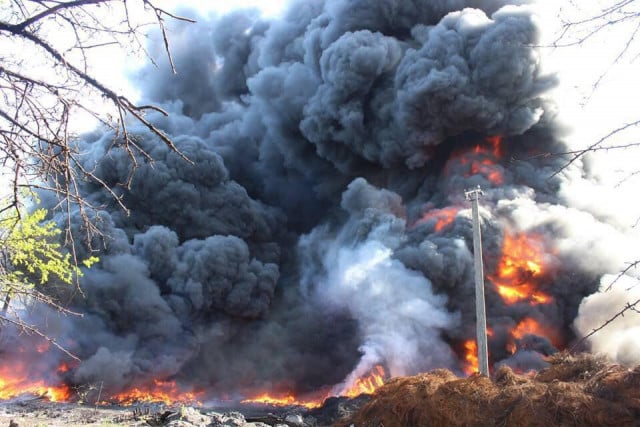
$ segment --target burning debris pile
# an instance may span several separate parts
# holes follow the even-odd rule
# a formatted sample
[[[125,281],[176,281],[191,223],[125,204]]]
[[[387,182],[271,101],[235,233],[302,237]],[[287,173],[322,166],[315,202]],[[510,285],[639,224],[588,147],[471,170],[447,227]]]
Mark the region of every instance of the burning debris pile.
[[[373,398],[354,415],[337,423],[336,426],[365,426],[382,425],[390,427],[415,426],[511,425],[516,426],[563,425],[596,426],[635,426],[640,418],[640,367],[630,369],[607,363],[602,359],[586,354],[575,357],[559,354],[550,360],[551,365],[534,375],[517,375],[507,366],[500,367],[494,374],[492,380],[476,374],[462,380],[448,370],[438,370],[413,377],[405,377],[392,380],[377,391]]]
[[[33,352],[40,342],[5,327],[0,345],[4,377],[20,373],[14,382],[0,378],[2,396],[38,387],[67,390],[93,384],[92,400],[116,402],[145,401],[258,401],[317,406],[327,397],[373,390],[385,379],[444,367],[459,375],[475,371],[471,219],[463,190],[480,185],[485,193],[481,210],[487,278],[487,300],[490,364],[522,371],[546,367],[544,358],[575,340],[574,321],[590,317],[591,306],[580,303],[598,290],[603,274],[620,272],[634,241],[625,228],[604,222],[584,204],[576,208],[567,190],[577,181],[586,185],[586,172],[577,161],[555,175],[567,159],[549,153],[566,152],[562,131],[547,93],[557,82],[540,67],[538,22],[521,0],[430,0],[416,1],[326,0],[294,2],[281,20],[264,21],[255,12],[237,12],[176,29],[172,41],[178,73],[143,70],[137,78],[145,100],[162,105],[171,116],[148,116],[194,164],[188,163],[141,127],[127,129],[150,156],[137,159],[138,168],[111,132],[99,128],[80,142],[85,164],[111,191],[95,183],[81,183],[86,200],[101,208],[93,218],[102,233],[91,243],[102,260],[82,277],[82,295],[54,287],[46,288],[82,317],[61,317],[44,307],[29,307],[30,320],[81,359],[75,362],[54,349]],[[71,213],[77,242],[83,241],[78,211]],[[629,345],[628,339],[606,343],[612,353]],[[42,202],[53,209],[58,201],[44,193]],[[127,215],[113,198],[114,193],[131,212]],[[66,211],[53,218],[66,225]],[[91,250],[81,246],[79,257]]]

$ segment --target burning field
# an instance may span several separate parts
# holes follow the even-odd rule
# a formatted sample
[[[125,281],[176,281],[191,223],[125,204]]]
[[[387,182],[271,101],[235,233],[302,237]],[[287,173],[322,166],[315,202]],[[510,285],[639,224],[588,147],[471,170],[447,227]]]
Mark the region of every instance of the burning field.
[[[490,358],[491,371],[524,373],[549,367],[548,357],[569,346],[600,323],[604,306],[614,307],[630,271],[608,295],[596,293],[621,271],[637,246],[630,230],[570,194],[573,187],[590,188],[589,171],[578,160],[566,167],[567,133],[548,94],[558,81],[543,71],[539,49],[540,24],[529,7],[518,0],[296,1],[281,19],[266,21],[253,12],[238,12],[175,28],[172,41],[178,76],[167,69],[142,69],[135,77],[144,100],[170,111],[169,117],[150,114],[149,119],[168,134],[192,165],[170,150],[147,130],[132,124],[129,130],[149,156],[133,160],[111,132],[98,128],[79,142],[85,164],[110,190],[91,182],[82,183],[81,193],[98,209],[93,219],[101,232],[91,243],[101,261],[81,277],[82,293],[55,284],[42,288],[79,316],[62,316],[48,307],[27,305],[21,315],[74,355],[76,360],[38,338],[3,325],[0,341],[0,399],[10,399],[25,393],[48,396],[52,401],[128,404],[147,401],[210,406],[223,402],[318,407],[329,397],[371,393],[389,379],[447,368],[447,384],[477,371],[471,214],[463,191],[480,186]],[[593,351],[605,351],[620,363],[640,363],[636,321],[626,320],[603,334],[612,339],[591,342]],[[51,194],[40,196],[62,226],[71,217],[76,242],[84,241],[79,212],[58,212]],[[485,380],[472,375],[468,383],[486,385],[489,394],[499,392]],[[92,252],[87,245],[78,248],[80,259]],[[387,391],[404,381],[398,378],[384,386]],[[125,213],[112,194],[130,210]]]

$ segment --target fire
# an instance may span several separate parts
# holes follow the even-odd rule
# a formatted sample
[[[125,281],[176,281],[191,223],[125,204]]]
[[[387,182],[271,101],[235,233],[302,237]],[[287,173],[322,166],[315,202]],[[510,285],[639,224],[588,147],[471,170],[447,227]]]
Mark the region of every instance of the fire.
[[[521,234],[514,236],[505,233],[502,251],[502,257],[498,265],[496,273],[488,278],[494,283],[505,304],[511,304],[522,301],[527,301],[535,305],[548,303],[552,300],[550,296],[538,290],[535,280],[543,271],[543,241],[541,237],[534,235]]]
[[[466,171],[455,173],[462,173],[463,176],[468,177],[472,175],[483,175],[490,183],[501,186],[504,182],[503,170],[501,166],[497,164],[497,160],[503,156],[502,147],[502,138],[499,134],[495,136],[490,136],[485,138],[485,142],[490,146],[478,144],[472,149],[457,152],[452,155],[450,162],[457,162],[466,167]],[[452,163],[448,163],[446,168],[448,174]]]
[[[324,399],[316,400],[298,400],[291,392],[283,395],[271,395],[268,393],[264,393],[254,397],[242,400],[242,403],[254,403],[277,406],[302,406],[311,409],[316,408],[321,406]]]
[[[468,376],[479,371],[479,367],[478,352],[477,343],[475,339],[470,339],[463,342],[464,356],[464,363],[463,370]],[[487,328],[486,331],[487,337],[491,337],[495,334],[492,328]]]
[[[493,156],[496,158],[501,158],[503,154],[502,153],[502,145],[501,147],[502,140],[502,136],[500,135],[496,135],[492,136],[485,137],[485,141],[490,144],[493,148]]]
[[[526,335],[530,334],[539,335],[544,335],[544,331],[540,324],[536,320],[532,318],[526,318],[521,321],[511,333],[512,337],[518,339],[522,339]]]
[[[362,378],[357,379],[354,384],[342,393],[342,395],[352,398],[364,394],[373,394],[377,388],[383,385],[386,374],[382,366],[376,365],[370,374]]]
[[[465,354],[464,355],[464,359],[465,365],[463,366],[463,370],[468,376],[479,371],[479,367],[478,354],[477,344],[475,339],[472,339],[465,341],[463,345]]]
[[[49,342],[43,342],[45,343],[38,344],[36,347],[36,351],[39,353],[45,353],[49,348]]]
[[[63,402],[71,400],[75,397],[73,388],[63,382],[64,375],[74,368],[74,363],[63,362],[56,367],[52,366],[39,356],[49,349],[48,343],[43,345],[33,346],[31,350],[39,357],[32,358],[27,362],[23,362],[18,357],[11,360],[4,360],[0,368],[0,400],[10,399],[25,394],[43,396],[54,402]],[[151,385],[144,387],[135,387],[122,393],[115,395],[108,399],[109,403],[130,404],[138,402],[163,402],[168,405],[179,402],[199,403],[198,399],[202,393],[194,392],[185,392],[173,381],[154,380]],[[16,348],[17,354],[25,353],[27,348]]]
[[[60,365],[56,370],[57,373],[62,374],[69,371],[71,368],[68,364],[64,363]]]
[[[517,348],[517,341],[522,339],[527,335],[534,335],[548,338],[555,347],[561,346],[562,340],[557,331],[553,328],[544,326],[534,319],[529,317],[525,317],[518,324],[510,333],[512,341],[507,344],[507,350],[511,352],[512,354],[516,352]]]
[[[6,366],[0,367],[0,400],[10,399],[25,394],[30,394],[47,397],[50,400],[55,402],[66,401],[71,397],[71,389],[65,385],[53,386],[48,384],[42,379],[33,381],[29,379],[30,376],[25,367],[19,363],[13,366]]]
[[[154,380],[152,385],[148,387],[135,387],[122,393],[112,396],[109,401],[124,405],[128,405],[140,402],[162,402],[167,405],[171,405],[179,402],[183,402],[200,404],[199,399],[202,394],[201,392],[187,392],[180,390],[179,386],[173,381],[168,381]]]
[[[333,396],[333,393],[329,393],[322,398],[306,399],[297,398],[293,393],[277,394],[263,393],[254,397],[243,400],[240,403],[254,403],[278,406],[302,406],[310,409],[320,407],[326,398]],[[373,394],[379,387],[383,385],[386,377],[386,372],[382,366],[378,365],[373,368],[369,374],[356,380],[350,387],[338,393],[338,395],[353,398],[363,394]]]
[[[439,232],[449,225],[453,222],[460,208],[451,206],[439,209],[430,210],[423,215],[416,223],[416,225],[422,224],[430,221],[435,219],[435,226],[434,228],[436,232]]]
[[[501,171],[496,168],[496,164],[491,160],[487,158],[477,161],[475,160],[471,162],[471,174],[483,174],[492,184],[500,185],[504,183],[504,179]]]

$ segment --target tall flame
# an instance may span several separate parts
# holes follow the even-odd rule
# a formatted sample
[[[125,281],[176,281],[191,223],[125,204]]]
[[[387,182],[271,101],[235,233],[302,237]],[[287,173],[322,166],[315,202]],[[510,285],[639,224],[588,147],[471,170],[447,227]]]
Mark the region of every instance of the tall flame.
[[[477,348],[477,344],[475,339],[466,340],[463,344],[464,352],[464,361],[463,372],[468,375],[470,375],[479,371],[479,364]]]
[[[494,275],[488,276],[495,286],[505,303],[510,304],[525,301],[535,305],[540,304],[546,304],[552,301],[552,297],[537,289],[538,285],[535,280],[543,272],[543,241],[540,236],[524,234],[515,235],[505,234],[502,249],[502,255]]]
[[[357,379],[354,384],[342,393],[342,395],[352,398],[364,394],[373,394],[375,390],[384,384],[384,380],[386,376],[384,369],[381,365],[376,365],[369,374],[364,377]]]
[[[493,148],[493,156],[496,158],[501,158],[503,154],[502,153],[502,136],[500,135],[495,135],[493,136],[489,136],[485,138],[485,141],[490,144]]]
[[[464,357],[463,358],[463,367],[462,369],[465,374],[470,375],[474,373],[479,372],[479,367],[478,350],[477,343],[476,339],[468,339],[463,344]],[[495,334],[492,328],[487,328],[486,331],[487,337],[491,337]]]

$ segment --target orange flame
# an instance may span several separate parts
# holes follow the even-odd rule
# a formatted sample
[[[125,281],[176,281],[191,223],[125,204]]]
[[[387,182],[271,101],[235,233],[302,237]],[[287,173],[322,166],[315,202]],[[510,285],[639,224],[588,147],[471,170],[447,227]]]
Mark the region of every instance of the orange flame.
[[[36,347],[36,351],[39,353],[45,353],[49,348],[49,342],[43,342],[45,343],[38,344]]]
[[[356,397],[362,394],[373,394],[375,390],[384,384],[384,380],[386,376],[384,369],[381,365],[376,365],[373,369],[370,374],[362,378],[357,379],[354,384],[342,393],[342,395],[352,398]]]
[[[464,361],[463,372],[468,375],[470,375],[479,371],[479,364],[478,357],[477,344],[475,339],[472,339],[465,341],[463,345],[465,354],[464,355]]]
[[[311,409],[320,407],[325,399],[311,400],[298,400],[291,392],[283,395],[271,395],[268,393],[264,393],[254,397],[243,400],[240,403],[245,403],[262,404],[276,406],[299,406]]]
[[[428,222],[431,220],[435,219],[435,226],[434,228],[436,232],[439,232],[449,225],[453,222],[460,208],[451,206],[439,209],[430,210],[423,215],[416,223],[418,225]]]
[[[535,305],[540,304],[546,304],[552,301],[552,297],[542,292],[537,290],[537,284],[534,279],[543,272],[543,241],[540,236],[523,234],[513,236],[505,233],[503,244],[502,255],[495,274],[488,277],[494,284],[505,303],[510,304],[522,301],[527,301]]]
[[[496,158],[500,158],[503,156],[501,143],[502,145],[502,136],[500,135],[496,135],[492,136],[485,137],[485,141],[489,143],[493,148],[493,156]]]
[[[504,183],[504,179],[502,173],[496,168],[496,164],[491,160],[486,158],[479,161],[475,160],[471,162],[471,174],[483,174],[492,184],[500,185]]]
[[[64,363],[62,363],[56,370],[57,373],[62,374],[69,371],[71,368],[68,364]]]
[[[33,381],[29,379],[30,376],[25,366],[21,364],[14,364],[11,366],[6,366],[0,367],[0,400],[10,399],[25,394],[30,394],[47,397],[51,401],[57,402],[69,400],[71,396],[71,389],[64,384],[56,386],[49,385],[42,379]]]
[[[121,393],[112,396],[109,401],[124,405],[128,405],[141,402],[162,402],[167,405],[171,405],[177,403],[191,403],[200,404],[199,399],[203,392],[187,392],[180,390],[179,386],[173,381],[168,381],[154,380],[152,385],[145,387],[136,387]]]
[[[322,398],[304,399],[297,398],[294,394],[289,392],[284,394],[277,394],[263,393],[251,398],[244,399],[240,403],[246,403],[261,404],[277,406],[299,406],[306,407],[310,409],[320,407],[326,398],[333,396],[331,392]],[[383,385],[386,377],[386,372],[382,366],[376,365],[369,374],[356,380],[352,386],[338,394],[338,395],[353,398],[363,394],[370,394],[374,393],[376,389]]]
[[[490,182],[496,185],[500,185],[504,183],[504,178],[502,173],[502,169],[495,161],[503,156],[501,143],[503,138],[499,135],[486,137],[485,140],[492,148],[478,144],[472,149],[454,153],[450,161],[456,161],[468,168],[468,172],[462,174],[466,177],[473,175],[481,174]],[[449,168],[449,164],[447,164],[447,169]]]
[[[516,341],[522,339],[527,335],[534,335],[548,338],[555,347],[561,346],[562,340],[557,331],[553,328],[544,326],[535,319],[528,317],[521,320],[515,328],[510,332],[512,341],[507,344],[507,350],[513,354],[517,349]]]
[[[479,372],[479,364],[477,342],[474,338],[469,340],[467,340],[463,343],[464,355],[463,371],[468,375]],[[487,336],[490,337],[494,336],[494,332],[492,328],[487,328],[486,331]]]

